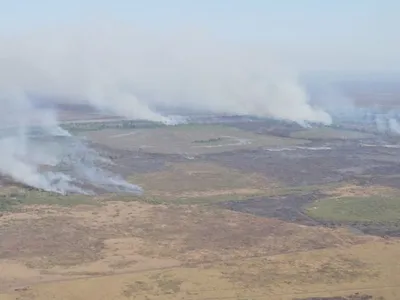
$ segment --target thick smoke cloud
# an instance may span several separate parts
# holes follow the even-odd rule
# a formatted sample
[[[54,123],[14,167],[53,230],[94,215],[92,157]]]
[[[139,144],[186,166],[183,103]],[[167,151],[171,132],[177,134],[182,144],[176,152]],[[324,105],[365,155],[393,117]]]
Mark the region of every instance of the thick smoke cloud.
[[[298,82],[296,75],[290,72],[264,49],[253,49],[249,47],[221,42],[197,33],[161,35],[114,25],[103,25],[34,32],[24,36],[18,36],[5,41],[1,53],[19,64],[22,60],[28,67],[18,82],[20,86],[32,93],[72,101],[86,101],[97,107],[110,110],[120,115],[157,121],[169,121],[159,111],[159,107],[171,107],[227,114],[246,114],[260,116],[269,116],[299,122],[312,122],[331,123],[330,116],[323,111],[310,106],[307,95]]]
[[[30,96],[28,87],[25,83],[32,83],[35,79],[30,74],[31,70],[24,60],[13,60],[3,56],[0,62],[0,101],[1,105],[0,114],[0,175],[10,177],[16,181],[42,190],[65,194],[72,193],[92,194],[99,190],[108,191],[141,192],[140,188],[127,182],[115,175],[98,166],[105,165],[106,161],[87,146],[84,141],[72,136],[58,125],[57,117],[54,111],[36,107]]]
[[[65,194],[72,193],[93,194],[97,190],[108,191],[141,192],[140,188],[126,182],[121,178],[99,167],[100,165],[104,165],[108,162],[84,144],[84,141],[72,136],[66,131],[58,126],[55,114],[51,110],[39,109],[34,107],[27,96],[20,92],[4,93],[0,94],[2,106],[0,122],[0,174],[8,176],[19,182],[42,190]],[[3,86],[2,91],[7,90]]]

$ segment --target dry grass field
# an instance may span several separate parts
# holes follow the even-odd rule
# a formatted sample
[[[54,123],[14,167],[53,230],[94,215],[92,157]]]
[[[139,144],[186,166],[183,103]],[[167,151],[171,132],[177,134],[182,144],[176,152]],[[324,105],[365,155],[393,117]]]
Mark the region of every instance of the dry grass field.
[[[208,202],[215,202],[219,200],[234,199],[242,199],[257,195],[265,194],[278,187],[277,183],[270,180],[256,173],[250,174],[246,174],[233,169],[222,167],[211,163],[189,162],[183,163],[169,164],[165,169],[161,171],[134,175],[129,178],[130,181],[143,187],[145,191],[145,195],[152,198],[166,200],[170,202],[177,201],[189,203]]]
[[[18,203],[4,207],[0,221],[0,300],[57,299],[73,300],[78,299],[144,299],[283,299],[342,299],[377,299],[396,300],[400,295],[400,265],[396,263],[400,258],[400,241],[393,238],[387,239],[365,235],[357,235],[343,228],[332,229],[320,226],[308,226],[227,210],[212,206],[193,204],[190,200],[202,198],[212,202],[219,197],[268,193],[275,191],[300,194],[316,187],[306,187],[302,190],[284,188],[258,174],[244,174],[211,164],[188,163],[170,164],[164,171],[136,175],[131,178],[143,185],[149,195],[138,197],[107,195],[91,198],[80,196],[65,197],[32,191],[28,192],[19,187],[4,188],[1,195]],[[320,187],[330,197],[386,195],[396,193],[394,189],[378,186],[364,187],[349,185]],[[160,204],[150,204],[146,197],[158,197],[168,200]]]
[[[224,201],[237,201],[246,200],[253,197],[264,196],[291,195],[302,195],[314,192],[323,192],[329,194],[335,194],[346,189],[348,185],[338,184],[295,186],[289,187],[278,181],[268,178],[261,174],[255,172],[251,173],[245,173],[236,169],[220,166],[215,163],[209,162],[205,162],[190,161],[179,163],[169,163],[163,170],[154,172],[137,173],[129,177],[129,181],[144,188],[144,199],[154,203],[200,204],[205,204],[216,203]]]
[[[0,226],[0,279],[0,299],[69,299],[292,299],[314,296],[345,296],[356,292],[393,299],[400,296],[398,285],[400,273],[400,265],[392,262],[400,260],[400,242],[365,236],[355,236],[342,229],[329,229],[321,227],[309,227],[238,213],[195,206],[153,205],[137,202],[109,202],[100,206],[84,205],[70,207],[50,206],[25,206],[23,211],[4,214]]]
[[[325,128],[315,128],[299,131],[293,132],[290,136],[294,138],[302,139],[317,140],[328,140],[337,139],[341,140],[352,139],[356,140],[359,139],[371,138],[375,135],[350,130],[336,129],[327,127]]]
[[[125,284],[110,300],[120,295],[121,299],[131,299],[138,296],[133,290],[138,289],[146,293],[146,282],[151,291],[148,295],[169,294],[171,289],[177,293],[174,283],[186,281],[188,294],[200,288],[210,290],[208,274],[214,274],[218,277],[211,281],[222,289],[237,284],[247,285],[249,273],[241,275],[240,264],[254,260],[262,265],[271,257],[285,253],[293,253],[333,247],[345,248],[364,243],[375,243],[378,238],[356,237],[345,231],[322,228],[309,228],[276,220],[260,218],[244,214],[193,206],[175,206],[153,205],[136,202],[109,202],[100,206],[86,205],[67,207],[41,205],[25,206],[20,212],[5,213],[1,220],[0,246],[1,290],[20,299],[79,299],[79,288],[90,288],[90,284],[83,284],[78,278],[102,277],[88,280],[93,283],[108,277],[109,284],[104,286],[103,294],[117,292],[109,286],[117,286],[120,279],[138,276],[138,280],[124,293]],[[263,267],[254,266],[248,272],[262,271]],[[141,278],[147,278],[144,285],[135,283]],[[93,290],[89,293],[94,300],[97,292]],[[153,273],[145,273],[153,269],[164,269]],[[74,291],[62,288],[69,285]],[[279,273],[274,280],[279,280]],[[7,299],[4,294],[0,299]],[[155,280],[156,286],[150,281]],[[125,273],[135,273],[129,276]]]

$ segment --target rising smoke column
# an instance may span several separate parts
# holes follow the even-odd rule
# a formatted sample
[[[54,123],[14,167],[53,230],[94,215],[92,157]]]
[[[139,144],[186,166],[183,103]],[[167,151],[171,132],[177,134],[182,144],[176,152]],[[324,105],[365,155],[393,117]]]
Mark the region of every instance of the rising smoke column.
[[[52,110],[35,107],[22,81],[24,74],[31,71],[27,65],[24,69],[22,63],[9,65],[10,61],[2,60],[0,66],[1,73],[0,88],[0,173],[26,185],[47,191],[62,193],[77,193],[90,194],[94,192],[89,189],[93,187],[108,191],[141,192],[140,188],[125,181],[112,173],[98,167],[100,162],[104,164],[105,160],[98,155],[94,150],[89,148],[82,140],[72,136],[58,125],[56,115]],[[4,70],[8,71],[7,75]]]
[[[104,165],[107,161],[77,137],[72,136],[66,131],[58,126],[54,113],[50,110],[38,109],[34,107],[27,96],[20,93],[1,95],[2,106],[6,109],[1,110],[0,123],[0,174],[9,176],[19,182],[39,189],[63,194],[72,193],[93,194],[92,187],[104,191],[141,193],[140,187],[131,184],[111,172],[99,167],[100,164]]]

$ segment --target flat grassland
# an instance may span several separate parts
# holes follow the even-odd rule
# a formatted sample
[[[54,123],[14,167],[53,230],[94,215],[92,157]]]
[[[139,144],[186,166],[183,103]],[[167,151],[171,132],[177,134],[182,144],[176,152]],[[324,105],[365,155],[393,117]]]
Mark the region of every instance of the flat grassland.
[[[98,205],[81,205],[69,207],[41,205],[25,206],[20,212],[4,213],[0,223],[0,267],[9,272],[0,274],[0,299],[194,299],[241,299],[245,297],[276,299],[293,299],[296,295],[344,293],[366,289],[381,294],[383,287],[394,285],[395,279],[387,273],[399,274],[398,266],[387,258],[398,259],[400,246],[396,241],[388,244],[379,238],[355,236],[345,230],[303,226],[234,212],[190,205],[154,205],[138,202],[117,202],[111,201]],[[371,255],[371,251],[379,251],[382,255]]]
[[[110,198],[98,205],[84,204],[71,206],[49,205],[24,205],[12,213],[4,212],[0,223],[0,268],[8,271],[0,273],[0,299],[14,300],[81,299],[279,299],[307,298],[313,296],[343,296],[359,292],[387,299],[397,299],[400,294],[397,284],[400,272],[399,265],[392,262],[399,259],[400,243],[369,236],[356,236],[345,230],[305,226],[202,206],[190,205],[153,205],[136,201],[115,202]]]
[[[342,222],[391,222],[400,221],[400,197],[380,196],[370,196],[368,197],[354,197],[332,198],[320,200],[312,204],[312,207],[308,208],[308,213],[312,216],[326,220]]]
[[[339,129],[332,128],[326,127],[320,128],[313,128],[294,132],[290,134],[291,137],[299,139],[319,140],[346,139],[357,139],[370,138],[374,136],[373,134],[369,134],[356,131]]]
[[[191,155],[229,151],[244,149],[250,149],[260,147],[270,147],[299,145],[308,142],[300,139],[260,135],[235,128],[221,125],[178,125],[180,126],[164,127],[149,129],[126,129],[122,130],[118,129],[111,129],[87,132],[86,135],[93,141],[113,147],[134,150],[140,150],[153,153],[158,153],[171,154],[175,153]]]
[[[211,162],[206,162],[188,161],[190,162],[172,163],[168,164],[165,169],[160,171],[134,174],[128,178],[129,181],[144,188],[144,194],[141,200],[156,203],[195,204],[213,204],[228,201],[245,201],[247,204],[253,197],[295,195],[299,196],[307,195],[318,192],[328,192],[340,184],[335,183],[322,185],[294,186],[288,187],[280,182],[273,180],[255,172],[251,173],[245,173],[235,169],[221,166]]]
[[[129,178],[130,181],[143,187],[145,191],[145,197],[150,197],[160,201],[164,200],[168,202],[205,203],[210,203],[228,199],[237,200],[244,199],[252,196],[265,194],[277,187],[277,183],[271,181],[257,173],[245,174],[236,170],[223,167],[211,163],[199,162],[189,162],[187,163],[181,163],[169,164],[165,170],[154,172],[134,175]]]
[[[392,188],[376,186],[366,187],[353,187],[347,188],[343,187],[338,189],[330,197],[319,199],[306,205],[303,210],[311,217],[323,223],[328,223],[342,225],[349,225],[362,231],[368,233],[384,235],[400,236],[400,191]]]
[[[97,202],[96,198],[83,195],[72,195],[67,198],[61,195],[34,190],[29,190],[15,186],[9,187],[3,187],[0,191],[0,212],[4,212],[9,211],[18,210],[19,207],[26,205],[49,205],[72,206],[82,204],[96,204]]]
[[[81,202],[73,197],[70,206],[60,205],[50,193],[29,194],[30,200],[14,207],[12,212],[5,211],[0,219],[0,268],[8,271],[0,273],[0,299],[63,299],[68,300],[83,299],[302,299],[318,296],[343,296],[359,293],[377,297],[372,299],[399,299],[400,290],[397,284],[400,276],[400,266],[392,263],[400,258],[400,243],[395,240],[389,241],[376,237],[355,235],[344,229],[332,229],[321,227],[310,227],[206,206],[166,204],[155,205],[138,201],[143,199],[125,197],[124,202],[118,201],[112,195]],[[254,175],[253,179],[245,183],[263,186],[265,181]],[[197,167],[198,171],[222,171],[212,166]],[[177,165],[174,170],[187,170],[188,165]],[[18,188],[11,193],[18,198]],[[41,201],[33,200],[38,197],[43,197]],[[70,197],[63,197],[67,204]]]
[[[288,186],[276,176],[268,175],[310,156],[299,170],[283,170],[296,177],[307,176],[305,170],[320,171],[312,167],[306,168],[316,156],[305,152],[290,154],[260,156],[258,161],[253,160],[257,151],[249,151],[251,163],[261,167],[245,171],[219,165],[219,153],[214,160],[208,158],[210,153],[268,147],[281,147],[305,143],[308,139],[319,138],[316,134],[299,139],[257,134],[219,125],[185,126],[163,128],[90,131],[86,132],[93,141],[124,150],[121,155],[130,175],[128,180],[143,187],[145,191],[143,196],[107,194],[95,197],[69,195],[64,197],[13,186],[0,189],[0,300],[48,300],[52,299],[73,300],[108,300],[205,299],[332,300],[400,300],[400,241],[393,237],[386,238],[361,234],[352,228],[383,228],[396,230],[400,215],[399,190],[383,186],[363,186],[342,181],[330,181],[320,185],[312,183]],[[140,159],[140,151],[158,153],[149,155],[163,161],[159,168],[144,168],[136,173],[129,160]],[[297,219],[322,220],[312,226],[306,226]],[[329,169],[337,163],[333,161],[322,168]],[[230,159],[239,159],[243,152],[238,152]],[[273,161],[276,165],[261,164],[265,160]],[[272,169],[271,173],[261,172],[263,167]],[[322,172],[315,177],[327,177],[326,173]],[[186,154],[185,158],[169,154]],[[336,132],[331,139],[341,135]]]

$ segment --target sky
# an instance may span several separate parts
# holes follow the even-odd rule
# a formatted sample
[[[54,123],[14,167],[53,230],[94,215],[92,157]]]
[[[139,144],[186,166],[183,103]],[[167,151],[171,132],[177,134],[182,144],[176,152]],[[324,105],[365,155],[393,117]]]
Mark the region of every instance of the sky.
[[[400,2],[395,0],[336,0],[332,1],[312,0],[282,0],[278,1],[262,0],[168,0],[148,0],[144,1],[130,0],[59,0],[55,1],[35,0],[0,0],[0,33],[12,35],[18,32],[40,28],[70,25],[95,20],[112,20],[149,30],[163,31],[186,30],[200,30],[218,38],[244,44],[263,45],[279,52],[288,61],[302,69],[322,70],[327,69],[339,70],[343,69],[356,70],[400,70],[400,40],[397,33],[400,23],[398,16],[400,9]]]

